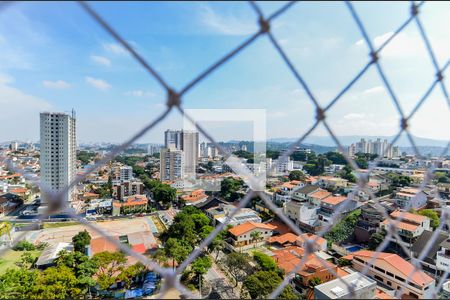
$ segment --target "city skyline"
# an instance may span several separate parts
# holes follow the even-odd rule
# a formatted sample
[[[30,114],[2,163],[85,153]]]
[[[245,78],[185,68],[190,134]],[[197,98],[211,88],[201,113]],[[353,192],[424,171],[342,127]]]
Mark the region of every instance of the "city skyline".
[[[129,137],[164,110],[165,92],[135,64],[127,53],[73,3],[49,4],[17,3],[6,8],[8,13],[0,16],[0,29],[0,53],[4,58],[0,66],[0,103],[6,109],[1,118],[0,141],[17,139],[36,140],[38,136],[36,123],[40,110],[68,111],[74,107],[79,113],[79,141],[120,142]],[[93,3],[93,7],[126,37],[177,90],[258,29],[256,17],[246,3],[180,3],[147,3]],[[184,97],[184,108],[267,108],[268,137],[298,137],[314,123],[314,107],[266,39],[262,38],[216,72]],[[343,3],[313,5],[302,3],[273,23],[274,34],[313,91],[321,105],[326,105],[368,60],[368,51],[354,23],[350,19]],[[355,135],[392,136],[398,132],[399,118],[394,105],[374,70],[370,70],[327,114],[330,125],[337,135]],[[416,28],[411,25],[380,53],[381,61],[403,109],[408,114],[433,80],[435,72]],[[387,39],[403,20],[408,3],[394,3],[387,8],[377,4],[360,2],[354,4],[364,21],[370,36],[376,45]],[[435,89],[428,100],[410,122],[412,135],[437,139],[448,139],[446,128],[450,128],[447,105],[439,89]],[[450,15],[450,5],[446,3],[432,3],[423,7],[423,17],[428,35],[441,65],[450,49],[450,34],[440,25]],[[243,126],[220,125],[209,130],[217,140],[245,139]],[[182,118],[177,112],[172,112],[167,119],[142,138],[143,142],[158,141],[162,128],[181,128]],[[269,14],[279,8],[282,3],[261,3],[264,14]],[[320,125],[312,134],[319,136],[327,135]],[[128,15],[133,15],[133,22],[124,22]],[[375,16],[381,14],[387,16],[381,21]],[[124,15],[118,18],[114,11],[121,11]],[[167,12],[171,15],[165,19],[160,16]]]

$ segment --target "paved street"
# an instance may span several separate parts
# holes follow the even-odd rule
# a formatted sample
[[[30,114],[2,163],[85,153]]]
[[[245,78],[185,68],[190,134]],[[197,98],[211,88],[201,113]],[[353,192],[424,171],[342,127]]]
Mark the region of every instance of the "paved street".
[[[208,271],[205,275],[205,279],[209,281],[212,285],[212,289],[209,299],[239,299],[239,294],[236,287],[235,291],[233,291],[233,285],[214,262],[213,265]]]

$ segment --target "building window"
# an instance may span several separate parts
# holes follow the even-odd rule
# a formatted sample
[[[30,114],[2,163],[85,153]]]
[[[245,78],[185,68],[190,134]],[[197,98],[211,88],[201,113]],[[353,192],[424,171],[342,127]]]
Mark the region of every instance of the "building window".
[[[392,286],[392,283],[389,281],[385,282],[388,284],[386,285]]]
[[[379,281],[382,282],[383,282],[383,278],[379,277],[381,276],[375,275],[374,274],[374,278]]]
[[[400,281],[405,282],[405,279],[396,275],[395,274],[395,279],[399,280]]]
[[[382,269],[376,266],[374,266],[375,269],[383,273],[385,273],[385,270]]]
[[[386,271],[386,274],[392,277],[394,277],[394,274],[390,273],[391,272]]]

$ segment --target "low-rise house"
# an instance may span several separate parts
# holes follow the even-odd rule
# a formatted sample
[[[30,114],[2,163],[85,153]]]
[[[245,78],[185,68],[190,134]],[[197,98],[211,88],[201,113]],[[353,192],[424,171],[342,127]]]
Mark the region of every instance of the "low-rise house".
[[[307,248],[306,243],[309,242],[314,242],[314,248],[318,251],[326,251],[327,249],[327,243],[326,239],[323,238],[314,234],[309,233],[305,233],[297,237],[296,242],[297,245],[303,248]]]
[[[313,185],[307,185],[293,192],[292,197],[291,195],[292,200],[294,200],[302,202],[308,201],[308,196],[313,193],[319,190],[321,190],[319,186]]]
[[[320,189],[308,195],[307,198],[309,202],[317,207],[320,207],[322,200],[324,200],[326,198],[331,196],[333,194],[325,190]]]
[[[376,299],[376,290],[377,286],[376,281],[358,272],[354,272],[349,274],[338,279],[335,279],[318,285],[314,287],[314,299]],[[354,287],[353,295],[350,289],[350,285]]]
[[[147,210],[148,200],[146,196],[144,195],[132,195],[134,196],[129,196],[124,198],[122,202],[116,201],[113,202],[112,207],[112,215],[115,216],[122,214],[126,214],[141,213],[145,212]]]
[[[320,209],[318,210],[318,214],[319,220],[326,222],[330,222],[334,213],[341,209],[341,214],[342,214],[354,208],[355,204],[350,200],[346,202],[347,197],[343,196],[330,196],[320,201]],[[347,207],[341,208],[344,204]]]
[[[449,196],[450,194],[450,183],[438,183],[437,186],[438,192],[446,196]]]
[[[336,275],[338,271],[338,267],[332,263],[325,260],[321,259],[317,256],[315,254],[311,254],[308,258],[304,264],[296,274],[294,282],[304,287],[308,287],[311,280],[315,278],[319,278],[323,282],[327,282],[336,278],[335,273]]]
[[[419,189],[409,187],[405,187],[400,189],[399,191],[395,193],[395,197],[396,203],[399,208],[408,210],[411,209],[415,209],[417,210],[425,207],[427,203],[427,195],[424,191],[420,191]]]
[[[273,236],[267,239],[267,242],[272,246],[280,248],[281,247],[285,247],[295,245],[298,237],[297,235],[289,232],[281,235]]]
[[[274,193],[275,198],[274,200],[278,202],[286,202],[290,200],[292,195],[295,191],[300,189],[304,187],[306,183],[299,181],[295,180],[291,180],[293,181],[286,182],[282,184],[276,193]]]
[[[199,189],[191,192],[190,194],[181,196],[181,199],[185,201],[186,205],[196,205],[200,204],[204,202],[208,199],[208,195],[206,195],[203,189]]]
[[[441,272],[442,274],[445,271],[449,270],[450,266],[450,240],[448,237],[448,239],[440,243],[439,246],[440,248],[437,253],[436,266]]]
[[[424,232],[424,230],[430,230],[430,219],[427,217],[397,210],[391,213],[390,216],[393,220],[392,223],[395,224],[395,227],[399,236],[405,240],[406,246],[411,246],[412,242]],[[384,230],[388,231],[389,220],[387,219],[380,223],[380,228]],[[394,221],[396,220],[401,220],[398,222]]]
[[[380,252],[377,253],[373,251],[361,250],[344,257],[346,259],[351,260],[353,268],[359,272],[361,272],[365,269],[367,265],[371,268],[368,269],[367,275],[384,285],[393,289],[396,290],[404,289],[404,296],[422,299],[427,299],[432,298],[432,291],[435,284],[435,280],[422,271],[415,271],[415,267],[413,265],[396,254]],[[409,276],[409,282],[407,280]]]
[[[224,204],[222,203],[217,206],[207,209],[205,213],[212,221],[214,225],[225,222],[227,218],[236,208],[235,206],[228,204]],[[261,223],[262,221],[258,214],[254,210],[247,208],[241,208],[230,220],[228,224],[234,226],[239,225],[246,222],[252,222]]]
[[[315,232],[319,229],[320,223],[317,212],[318,211],[318,207],[314,205],[307,202],[301,202],[294,199],[286,203],[285,203],[283,207],[285,215],[293,221],[297,225],[302,229],[311,232]]]
[[[355,231],[355,238],[357,242],[362,243],[368,243],[372,234],[376,232],[379,228],[380,224],[384,219],[382,212],[386,210],[382,205],[376,204],[372,201],[369,202],[360,207],[361,213],[356,224]],[[376,207],[379,206],[379,208]]]
[[[227,245],[231,250],[239,252],[243,251],[259,246],[264,245],[269,237],[273,236],[273,231],[275,228],[275,226],[267,224],[261,223],[251,222],[247,222],[236,226],[228,230],[230,234],[231,238],[227,240]]]
[[[324,188],[328,188],[335,189],[343,188],[347,187],[348,183],[348,180],[342,178],[330,176],[320,176],[318,179],[318,185]]]

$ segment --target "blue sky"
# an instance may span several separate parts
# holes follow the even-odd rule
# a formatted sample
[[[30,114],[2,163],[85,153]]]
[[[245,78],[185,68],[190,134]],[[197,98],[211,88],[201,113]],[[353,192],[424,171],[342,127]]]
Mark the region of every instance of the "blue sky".
[[[39,111],[61,111],[78,110],[78,140],[82,142],[97,141],[119,142],[130,136],[164,110],[165,91],[96,23],[75,3],[24,3],[8,5],[0,11],[0,108],[0,141],[15,139],[37,141],[39,134]],[[132,2],[92,3],[96,11],[136,48],[172,87],[180,89],[198,74],[257,30],[257,17],[247,2]],[[306,131],[313,124],[313,107],[303,91],[267,38],[263,36],[184,96],[184,108],[248,108],[267,109],[267,130],[269,137],[296,137]],[[368,50],[345,5],[340,2],[300,2],[273,22],[271,30],[323,106],[327,104],[339,91],[368,61]],[[399,117],[375,70],[371,69],[327,114],[331,128],[339,135],[393,135],[398,131]],[[411,23],[381,54],[381,62],[405,112],[409,112],[434,79],[435,73],[415,24]],[[372,40],[378,45],[408,17],[409,2],[356,2],[355,6]],[[438,87],[412,121],[411,132],[418,136],[449,140],[450,112]],[[450,3],[427,3],[423,6],[421,18],[441,65],[450,58]],[[216,139],[247,139],[251,133],[243,122],[241,131],[237,125],[208,124]],[[182,118],[175,110],[166,120],[143,138],[140,142],[161,142],[164,129],[182,127]],[[284,3],[259,3],[267,16]],[[313,135],[326,135],[324,128],[318,128]]]

